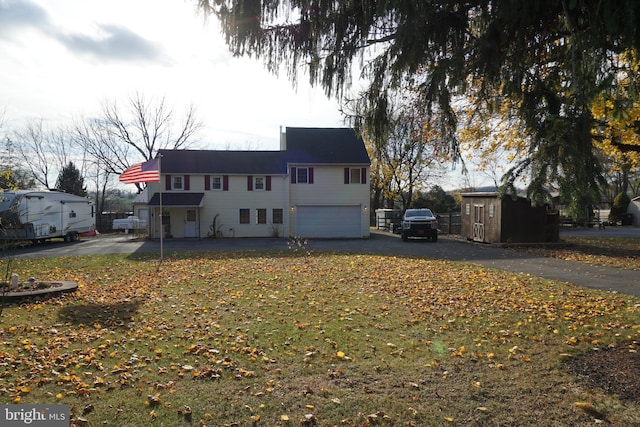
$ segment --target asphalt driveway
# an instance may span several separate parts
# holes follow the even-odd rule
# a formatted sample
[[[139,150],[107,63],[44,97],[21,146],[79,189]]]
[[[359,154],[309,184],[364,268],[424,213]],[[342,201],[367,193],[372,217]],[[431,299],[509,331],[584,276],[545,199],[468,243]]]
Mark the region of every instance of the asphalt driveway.
[[[186,251],[210,251],[261,250],[296,250],[331,251],[417,257],[471,262],[487,267],[567,282],[582,286],[640,296],[640,272],[592,265],[525,254],[504,248],[467,242],[454,237],[441,236],[437,242],[414,240],[405,243],[396,235],[374,230],[369,239],[316,239],[301,241],[279,238],[207,239],[198,240],[180,239],[165,239],[162,243],[164,258],[170,258],[172,253]],[[117,234],[83,239],[73,243],[47,243],[13,251],[10,256],[21,258],[31,258],[116,253],[132,254],[141,253],[160,253],[160,240],[138,240],[124,234]],[[624,231],[626,237],[640,237],[640,228],[611,228],[608,233],[619,234]],[[578,230],[565,233],[588,233],[603,237],[606,230]]]

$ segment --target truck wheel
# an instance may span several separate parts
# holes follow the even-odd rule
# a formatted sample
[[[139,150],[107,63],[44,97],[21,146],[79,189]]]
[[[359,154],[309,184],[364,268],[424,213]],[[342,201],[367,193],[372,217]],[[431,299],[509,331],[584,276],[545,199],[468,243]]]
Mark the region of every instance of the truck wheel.
[[[434,235],[432,239],[434,241],[432,242],[437,242],[438,238],[437,234],[435,235]]]
[[[408,242],[408,235],[407,237],[406,233],[402,232],[401,235],[402,241],[406,242],[407,240]]]

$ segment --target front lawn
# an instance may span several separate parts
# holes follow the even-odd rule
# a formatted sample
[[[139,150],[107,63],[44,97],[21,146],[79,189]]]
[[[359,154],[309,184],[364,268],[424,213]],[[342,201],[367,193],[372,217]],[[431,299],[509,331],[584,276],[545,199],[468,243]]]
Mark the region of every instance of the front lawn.
[[[75,280],[79,285],[77,292],[44,301],[5,305],[0,318],[0,403],[62,403],[71,405],[74,425],[109,426],[337,426],[402,425],[579,426],[602,422],[614,425],[640,425],[640,397],[633,388],[607,388],[577,369],[584,357],[613,349],[637,361],[640,338],[640,298],[577,287],[527,276],[510,274],[463,263],[371,255],[318,254],[292,250],[280,252],[241,252],[174,255],[159,267],[155,260],[121,255],[11,261],[10,271],[40,280]]]

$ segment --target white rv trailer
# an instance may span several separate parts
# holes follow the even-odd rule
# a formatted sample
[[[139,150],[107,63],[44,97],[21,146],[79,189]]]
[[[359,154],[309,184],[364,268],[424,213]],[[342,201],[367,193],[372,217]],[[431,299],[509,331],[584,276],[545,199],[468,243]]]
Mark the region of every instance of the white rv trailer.
[[[29,240],[33,242],[38,242],[59,237],[68,242],[77,240],[80,234],[95,231],[95,204],[87,198],[57,191],[41,191],[19,190],[17,191],[0,191],[0,238],[6,240]]]

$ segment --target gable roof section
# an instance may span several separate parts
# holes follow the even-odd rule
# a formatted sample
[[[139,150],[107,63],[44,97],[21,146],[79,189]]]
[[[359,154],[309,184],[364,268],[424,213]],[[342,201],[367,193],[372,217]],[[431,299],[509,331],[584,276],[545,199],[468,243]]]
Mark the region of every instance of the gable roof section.
[[[160,150],[162,156],[160,169],[162,174],[185,174],[189,173],[198,174],[248,174],[283,175],[287,173],[283,151],[238,151],[216,150]]]
[[[286,127],[286,133],[287,163],[333,164],[353,164],[370,165],[370,160],[362,139],[352,128],[300,128]]]

